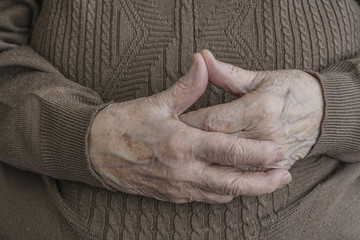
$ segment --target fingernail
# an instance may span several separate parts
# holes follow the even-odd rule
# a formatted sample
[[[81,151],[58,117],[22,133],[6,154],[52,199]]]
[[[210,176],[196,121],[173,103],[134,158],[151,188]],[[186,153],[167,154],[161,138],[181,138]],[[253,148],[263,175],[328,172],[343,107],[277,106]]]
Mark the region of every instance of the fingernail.
[[[189,76],[188,80],[189,82],[193,82],[197,79],[193,76],[195,76],[197,69],[197,62],[198,62],[196,54],[197,53],[193,54],[193,57],[192,64],[187,74],[188,78]]]
[[[196,54],[197,53],[193,54],[192,67],[192,68],[196,68],[197,64],[197,58]]]
[[[281,181],[278,188],[276,189],[279,189],[283,187],[289,183],[291,182],[292,178],[289,172],[286,172],[282,177]]]
[[[275,157],[275,161],[278,162],[282,161],[284,157],[284,155],[282,151],[283,150],[278,150],[276,153]]]

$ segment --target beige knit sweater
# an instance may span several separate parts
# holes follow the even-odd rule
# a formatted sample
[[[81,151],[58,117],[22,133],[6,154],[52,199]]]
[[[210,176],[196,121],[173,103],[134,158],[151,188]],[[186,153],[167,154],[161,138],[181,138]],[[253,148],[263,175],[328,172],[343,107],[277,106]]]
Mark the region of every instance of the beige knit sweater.
[[[1,0],[0,5],[0,239],[308,239],[360,239],[360,1],[352,0],[48,0],[41,2],[33,0]],[[318,72],[323,88],[326,106],[320,137],[308,157],[297,162],[291,170],[294,179],[290,185],[271,194],[255,197],[240,197],[227,204],[217,205],[194,203],[178,205],[147,198],[109,191],[91,169],[86,153],[86,137],[93,116],[109,101],[124,101],[154,94],[167,88],[188,70],[193,53],[205,48],[212,50],[220,60],[248,69],[265,70],[291,68]],[[204,95],[193,107],[198,108],[233,100],[231,96],[210,85]]]

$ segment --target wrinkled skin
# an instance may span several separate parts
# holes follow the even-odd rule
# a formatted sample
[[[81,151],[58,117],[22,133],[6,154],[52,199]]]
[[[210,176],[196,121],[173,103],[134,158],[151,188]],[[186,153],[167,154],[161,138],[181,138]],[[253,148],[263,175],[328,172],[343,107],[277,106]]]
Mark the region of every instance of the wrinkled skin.
[[[264,168],[282,168],[289,169],[296,161],[305,157],[317,140],[323,115],[324,102],[320,83],[316,78],[300,70],[254,71],[248,71],[216,60],[210,51],[204,50],[202,54],[207,65],[210,82],[239,98],[229,103],[213,106],[180,116],[180,119],[190,126],[212,132],[221,132],[245,138],[273,141],[281,145],[284,152],[284,160],[275,164],[271,163]],[[258,170],[259,168],[242,166],[242,169]]]
[[[207,132],[190,127],[179,120],[178,116],[190,106],[203,94],[208,83],[208,74],[205,62],[201,54],[196,54],[191,68],[188,73],[170,88],[163,92],[149,97],[121,103],[115,103],[100,111],[95,117],[89,132],[89,155],[92,166],[96,173],[110,186],[118,191],[145,196],[176,203],[196,201],[211,203],[222,203],[231,201],[235,197],[241,195],[257,195],[269,193],[291,181],[291,177],[287,170],[280,169],[258,172],[249,172],[241,171],[237,166],[246,165],[252,165],[261,167],[275,164],[283,159],[283,154],[279,145],[269,141],[262,141],[245,139],[223,133]]]

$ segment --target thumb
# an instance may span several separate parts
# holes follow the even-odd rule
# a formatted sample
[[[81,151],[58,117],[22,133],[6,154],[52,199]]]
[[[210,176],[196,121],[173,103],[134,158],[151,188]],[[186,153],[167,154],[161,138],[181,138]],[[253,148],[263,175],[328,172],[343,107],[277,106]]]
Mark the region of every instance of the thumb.
[[[203,58],[200,53],[193,54],[193,61],[191,66],[187,74],[182,77],[173,85],[170,88],[159,94],[159,97],[164,100],[170,111],[174,112],[178,115],[182,114],[185,111],[193,104],[197,101],[204,92],[207,86],[208,82],[208,76],[207,67]]]
[[[259,84],[264,78],[264,72],[250,71],[237,67],[233,65],[216,60],[213,54],[208,50],[202,50],[201,53],[205,61],[208,68],[209,79],[211,83],[232,94],[236,96],[240,97],[256,89]]]

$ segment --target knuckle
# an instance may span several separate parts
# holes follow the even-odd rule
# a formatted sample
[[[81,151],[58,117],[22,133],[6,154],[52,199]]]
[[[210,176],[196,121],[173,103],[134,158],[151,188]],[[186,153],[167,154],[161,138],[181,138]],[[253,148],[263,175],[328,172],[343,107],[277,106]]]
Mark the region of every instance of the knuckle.
[[[234,74],[235,75],[243,73],[243,70],[240,68],[231,64],[229,66],[230,70],[230,74]]]
[[[262,156],[260,156],[260,158],[259,163],[261,167],[264,167],[268,165],[272,164],[275,159],[275,151],[276,151],[274,147],[270,144],[264,143],[262,143],[262,149],[258,152],[262,152]]]
[[[186,142],[182,136],[181,138],[181,134],[175,134],[171,136],[170,136],[163,147],[163,151],[164,150],[163,154],[168,155],[170,154],[173,157],[178,158],[182,158],[184,154],[185,154],[187,149]]]
[[[193,164],[190,165],[191,169],[189,172],[187,169],[183,170],[183,172],[186,172],[184,180],[185,178],[187,181],[191,181],[193,184],[202,186],[207,187],[207,179],[205,174],[204,173],[205,169],[204,171],[205,166],[200,166]]]
[[[177,86],[179,89],[183,89],[182,90],[191,88],[191,85],[186,76],[182,76],[178,81]]]
[[[257,79],[261,81],[269,77],[271,77],[271,72],[269,71],[257,71],[255,75],[256,79]]]
[[[230,144],[229,149],[230,150],[226,151],[225,160],[228,163],[232,165],[240,164],[242,161],[245,153],[244,152],[244,148],[238,142],[234,142]]]
[[[233,196],[237,197],[241,195],[249,196],[251,192],[251,184],[250,186],[249,182],[242,180],[238,179],[240,180],[238,180],[234,182],[233,191]]]
[[[250,193],[251,189],[251,187],[249,183],[242,177],[240,177],[244,174],[242,172],[238,172],[237,175],[230,178],[228,183],[225,187],[225,189],[224,193],[229,196],[233,197],[237,197],[241,195],[246,195]]]
[[[217,131],[217,127],[216,124],[217,120],[217,116],[212,112],[204,112],[203,114],[202,129],[202,130],[207,131]]]
[[[235,197],[229,196],[225,196],[227,197],[223,197],[221,202],[219,203],[227,203],[231,202],[234,198]]]

